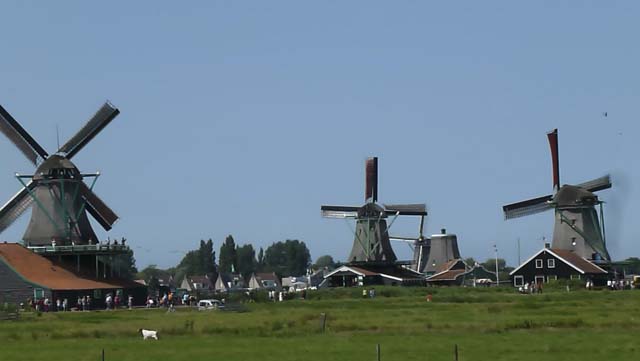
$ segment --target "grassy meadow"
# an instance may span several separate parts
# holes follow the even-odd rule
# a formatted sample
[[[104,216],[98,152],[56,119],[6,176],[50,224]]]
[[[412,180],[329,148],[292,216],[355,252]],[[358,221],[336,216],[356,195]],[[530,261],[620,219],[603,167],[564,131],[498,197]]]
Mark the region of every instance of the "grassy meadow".
[[[361,289],[316,290],[307,300],[293,300],[280,303],[252,303],[246,305],[246,312],[200,311],[180,308],[172,314],[162,310],[149,310],[51,313],[47,314],[24,313],[19,321],[0,321],[0,360],[100,360],[103,348],[106,360],[130,361],[155,360],[171,361],[176,360],[271,360],[275,361],[298,360],[376,360],[376,344],[381,344],[381,360],[453,360],[454,345],[458,344],[460,360],[632,360],[640,359],[640,291],[547,291],[543,294],[519,295],[511,289],[411,288],[377,288],[377,298],[361,299]],[[144,340],[137,332],[138,328],[157,329],[160,341]],[[327,313],[326,331],[321,333],[320,313]],[[433,302],[425,302],[427,292],[433,293]]]

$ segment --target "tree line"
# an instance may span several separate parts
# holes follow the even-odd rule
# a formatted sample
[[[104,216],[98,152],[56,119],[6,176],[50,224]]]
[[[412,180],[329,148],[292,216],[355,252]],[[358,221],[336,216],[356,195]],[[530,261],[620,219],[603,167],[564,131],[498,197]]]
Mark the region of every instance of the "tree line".
[[[261,247],[257,251],[251,243],[241,245],[237,245],[232,235],[228,235],[220,247],[218,255],[214,249],[213,239],[201,240],[198,248],[186,253],[177,266],[164,270],[158,269],[155,265],[151,265],[142,270],[138,275],[142,279],[149,280],[153,278],[172,277],[175,282],[179,282],[187,276],[202,275],[207,275],[210,279],[215,280],[219,273],[237,273],[247,279],[255,272],[274,272],[280,277],[284,277],[305,275],[312,264],[309,250],[304,242],[296,239],[275,242],[265,249]],[[324,264],[335,265],[330,256],[323,256],[318,259]]]

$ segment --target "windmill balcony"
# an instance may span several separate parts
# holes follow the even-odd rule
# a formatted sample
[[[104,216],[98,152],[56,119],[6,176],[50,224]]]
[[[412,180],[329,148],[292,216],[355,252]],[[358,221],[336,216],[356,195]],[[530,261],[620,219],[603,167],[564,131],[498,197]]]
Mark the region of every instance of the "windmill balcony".
[[[93,245],[75,245],[55,246],[51,245],[43,246],[34,246],[26,247],[33,252],[45,256],[49,255],[94,254],[121,254],[129,252],[129,246],[125,245],[115,245],[95,244]]]

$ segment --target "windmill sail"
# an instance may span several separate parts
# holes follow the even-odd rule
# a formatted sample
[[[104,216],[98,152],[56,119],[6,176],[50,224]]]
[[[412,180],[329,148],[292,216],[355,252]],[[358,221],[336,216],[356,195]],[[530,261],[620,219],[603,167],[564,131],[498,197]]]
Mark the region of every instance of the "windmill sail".
[[[610,175],[608,175],[586,182],[577,185],[577,186],[587,190],[590,192],[594,192],[611,188],[612,184]]]
[[[109,103],[105,103],[87,123],[66,143],[59,149],[59,152],[66,153],[66,157],[70,159],[76,154],[90,141],[105,127],[119,114],[119,110]]]
[[[92,191],[82,182],[80,185],[80,192],[81,196],[85,201],[87,210],[102,226],[107,231],[111,229],[113,225],[117,220],[118,216]]]
[[[2,232],[24,213],[28,207],[32,204],[33,200],[29,193],[36,187],[36,183],[32,182],[29,182],[26,188],[24,188],[8,201],[0,210],[0,232]]]
[[[38,158],[42,159],[46,159],[48,156],[47,152],[36,142],[8,112],[0,105],[0,130],[9,140],[15,144],[18,148],[27,158],[32,164],[36,165]]]
[[[503,210],[505,219],[512,219],[543,212],[553,208],[553,206],[549,203],[553,198],[552,194],[540,197],[531,199],[503,206]]]

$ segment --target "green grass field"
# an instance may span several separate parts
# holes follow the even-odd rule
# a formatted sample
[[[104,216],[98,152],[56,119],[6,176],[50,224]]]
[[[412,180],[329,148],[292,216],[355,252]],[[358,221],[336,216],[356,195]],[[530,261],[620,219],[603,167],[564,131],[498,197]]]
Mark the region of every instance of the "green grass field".
[[[102,348],[108,360],[128,361],[157,360],[278,360],[376,360],[376,344],[381,344],[381,360],[453,360],[454,345],[458,344],[460,360],[635,360],[640,358],[640,291],[611,292],[607,291],[548,291],[544,294],[530,295],[515,294],[512,289],[428,289],[378,288],[376,299],[360,299],[360,289],[321,291],[311,294],[309,300],[294,300],[281,303],[253,303],[247,305],[247,312],[200,311],[181,309],[174,313],[152,310],[51,313],[39,315],[26,312],[19,321],[0,321],[0,360],[14,361],[25,360],[100,360]],[[160,341],[144,341],[137,332],[138,328],[157,329]],[[323,312],[328,314],[325,334],[320,331],[320,316]],[[433,302],[425,302],[427,292],[433,292]]]

